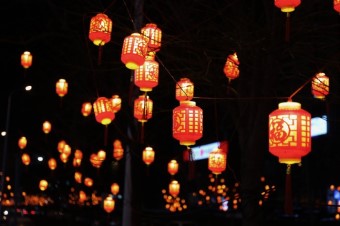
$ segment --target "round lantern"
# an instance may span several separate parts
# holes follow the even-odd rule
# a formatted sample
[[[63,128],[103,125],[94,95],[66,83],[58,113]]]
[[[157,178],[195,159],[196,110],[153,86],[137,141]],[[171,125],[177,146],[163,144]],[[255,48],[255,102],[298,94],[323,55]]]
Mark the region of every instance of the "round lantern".
[[[56,159],[52,158],[51,157],[48,161],[48,165],[51,170],[55,170],[57,166],[57,162]]]
[[[146,54],[147,52],[147,43],[146,38],[144,38],[141,34],[137,33],[132,33],[131,35],[125,38],[123,43],[121,55],[121,60],[125,65],[128,69],[134,70],[136,69],[144,63]]]
[[[120,97],[118,96],[120,95],[113,95],[110,99],[112,105],[112,109],[114,113],[118,112],[121,108],[121,105],[122,101]]]
[[[340,13],[340,0],[333,0],[333,5],[335,10],[339,13]]]
[[[226,152],[219,148],[217,148],[215,149],[209,153],[208,162],[208,168],[212,173],[216,174],[216,175],[221,173],[226,169],[227,159]]]
[[[174,180],[172,180],[169,185],[169,195],[170,193],[173,197],[177,197],[177,196],[180,192],[180,185],[178,181]]]
[[[134,81],[135,85],[139,87],[141,91],[147,92],[152,91],[152,89],[158,85],[159,69],[159,63],[154,60],[155,56],[155,52],[151,52],[146,56],[144,64],[138,67],[134,72]]]
[[[171,160],[168,164],[168,168],[167,168],[170,175],[175,175],[178,171],[178,162],[175,160]]]
[[[223,68],[224,73],[229,80],[236,79],[238,76],[239,78],[239,67],[238,69],[239,63],[238,58],[236,53],[233,54],[228,56],[228,57],[224,66],[224,70]]]
[[[48,182],[45,180],[40,180],[39,184],[39,188],[41,191],[45,191],[46,190],[48,186]]]
[[[103,202],[103,206],[104,210],[108,213],[111,213],[114,209],[115,205],[115,201],[113,199],[111,195],[110,195],[106,197]]]
[[[302,0],[274,0],[274,3],[276,7],[280,8],[282,12],[289,13],[294,11],[296,7],[300,5],[301,1]]]
[[[149,119],[152,118],[153,102],[150,98],[149,100],[149,96],[145,95],[140,95],[134,102],[134,117],[140,122],[145,122]]]
[[[106,98],[104,97],[100,97],[94,102],[93,106],[95,117],[97,122],[102,123],[100,124],[106,125],[110,124],[113,119],[115,118],[115,114],[112,109],[112,105],[110,101]]]
[[[111,38],[112,26],[112,22],[110,18],[106,15],[102,13],[100,13],[95,16],[91,18],[90,25],[89,34],[89,38],[94,44],[98,46],[102,46],[109,42]]]
[[[23,165],[24,164],[25,165],[29,165],[31,161],[30,157],[27,153],[23,153],[21,157]]]
[[[111,192],[113,195],[117,195],[119,192],[119,185],[117,183],[113,183],[111,186]]]
[[[192,100],[194,93],[194,86],[190,79],[186,78],[182,78],[177,82],[176,87],[176,99],[181,102],[182,101],[187,101]]]
[[[42,126],[42,129],[45,134],[48,134],[51,130],[51,123],[47,121],[45,121]]]
[[[311,85],[312,83],[312,93],[315,98],[321,99],[325,99],[325,96],[328,95],[329,91],[329,79],[325,74],[325,73],[320,72],[322,73],[318,73],[314,76]]]
[[[180,101],[180,106],[176,107],[173,111],[173,120],[172,127],[173,137],[178,140],[179,140],[181,145],[189,146],[194,145],[196,141],[202,137],[203,131],[203,110],[199,107],[198,107],[194,101]]]
[[[92,108],[92,104],[90,102],[86,102],[82,104],[81,112],[84,117],[88,116],[91,114]]]
[[[56,93],[61,97],[65,96],[67,94],[68,90],[68,84],[65,79],[59,79],[56,84]]]
[[[162,31],[158,28],[156,24],[152,23],[147,23],[146,26],[141,29],[141,32],[143,36],[147,38],[148,42],[147,40],[148,51],[159,51],[160,47],[161,47]]]
[[[29,51],[25,51],[21,56],[21,64],[25,69],[29,68],[32,64],[32,58],[33,58],[30,52]]]
[[[149,165],[154,161],[155,153],[152,147],[146,147],[143,151],[142,156],[143,160],[146,165]]]
[[[269,116],[269,152],[274,155],[278,157],[280,163],[284,163],[288,165],[301,162],[301,157],[307,155],[311,150],[311,115],[306,111],[302,109],[300,103],[290,101],[279,104],[279,109],[272,112]]]
[[[23,136],[19,138],[18,142],[18,146],[21,150],[22,149],[26,148],[27,144],[27,138]]]

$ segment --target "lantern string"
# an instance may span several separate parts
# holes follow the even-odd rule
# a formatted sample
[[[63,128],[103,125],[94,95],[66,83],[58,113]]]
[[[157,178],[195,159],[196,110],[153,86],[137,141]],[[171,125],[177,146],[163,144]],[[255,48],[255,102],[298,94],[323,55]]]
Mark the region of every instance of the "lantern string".
[[[129,10],[125,0],[123,0],[124,5],[126,9],[131,22],[135,30],[137,30],[135,23]]]
[[[294,92],[289,96],[288,101],[291,101],[293,97],[294,96],[303,88],[312,80],[314,76],[311,77],[303,84]]]
[[[114,1],[116,0],[112,1],[108,7],[103,11],[104,14],[111,8],[116,1]]]

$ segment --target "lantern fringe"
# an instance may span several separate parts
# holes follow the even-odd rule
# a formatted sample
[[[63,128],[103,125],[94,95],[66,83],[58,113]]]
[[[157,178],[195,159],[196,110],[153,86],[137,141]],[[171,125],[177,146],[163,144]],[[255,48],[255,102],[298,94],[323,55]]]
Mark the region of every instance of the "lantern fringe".
[[[292,193],[292,188],[291,169],[291,165],[289,164],[287,164],[285,183],[285,196],[284,211],[286,215],[292,215],[293,213]]]

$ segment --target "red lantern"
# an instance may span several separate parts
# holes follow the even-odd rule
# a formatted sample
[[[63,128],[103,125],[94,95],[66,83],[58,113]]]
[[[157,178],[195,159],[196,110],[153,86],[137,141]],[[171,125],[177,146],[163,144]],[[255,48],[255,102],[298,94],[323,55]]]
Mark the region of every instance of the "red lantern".
[[[334,8],[339,14],[340,12],[340,0],[334,0],[333,2]]]
[[[311,115],[306,111],[302,109],[300,103],[288,101],[279,104],[279,109],[272,112],[269,116],[269,149],[270,153],[278,157],[280,163],[284,163],[288,165],[301,162],[301,157],[307,155],[311,150]]]
[[[175,160],[171,160],[168,164],[168,171],[170,175],[175,175],[178,171],[178,162]]]
[[[117,161],[123,158],[124,152],[124,150],[120,141],[119,140],[115,140],[113,144],[113,156]]]
[[[23,136],[21,137],[20,137],[18,141],[18,145],[20,149],[24,149],[27,145],[27,138]]]
[[[56,93],[61,97],[65,96],[67,94],[68,90],[68,84],[65,79],[59,79],[57,83],[56,84]]]
[[[140,95],[139,98],[134,101],[134,116],[138,121],[143,123],[147,121],[148,119],[152,118],[153,102],[147,95]]]
[[[113,195],[117,195],[119,192],[119,185],[117,183],[113,183],[111,186],[111,192]]]
[[[302,0],[274,0],[274,3],[276,7],[280,8],[282,12],[289,13],[294,11],[296,7],[300,5],[301,1]]]
[[[25,51],[21,56],[21,64],[25,69],[29,68],[32,64],[32,56],[30,52],[29,51]]]
[[[208,169],[213,173],[217,175],[218,174],[222,173],[226,168],[227,161],[227,157],[226,152],[219,148],[217,148],[215,149],[209,153],[208,162]]]
[[[89,34],[89,38],[94,44],[98,46],[102,46],[109,42],[111,38],[112,26],[112,22],[110,18],[106,15],[102,13],[100,13],[95,16],[91,18],[90,25]]]
[[[79,200],[81,203],[85,201],[87,197],[86,198],[86,193],[85,192],[81,190],[79,193]]]
[[[31,161],[30,157],[27,153],[23,153],[21,157],[23,165],[24,164],[25,165],[29,165]]]
[[[62,140],[58,142],[57,148],[58,152],[62,153],[64,148],[66,144],[66,141],[64,140]]]
[[[113,95],[110,99],[112,107],[112,109],[114,113],[118,112],[121,108],[121,102],[122,102],[121,98],[117,95]]]
[[[78,159],[82,159],[83,158],[83,154],[81,150],[77,149],[76,149],[74,154],[74,158]]]
[[[90,161],[93,167],[98,168],[100,168],[102,164],[103,161],[101,160],[100,159],[97,154],[93,153],[92,153],[90,157]]]
[[[174,180],[172,180],[169,185],[169,195],[170,193],[173,197],[177,197],[177,196],[180,192],[180,183],[179,185],[178,181]]]
[[[48,161],[48,165],[51,170],[55,170],[57,166],[57,162],[54,158],[50,158]]]
[[[88,187],[92,187],[93,185],[93,179],[92,179],[88,177],[87,176],[84,180],[84,184]]]
[[[187,146],[194,145],[196,141],[202,137],[203,131],[203,110],[199,107],[198,107],[194,101],[180,101],[180,106],[176,107],[173,111],[173,127],[172,129],[174,138],[180,141],[180,144]]]
[[[106,125],[110,124],[113,119],[115,118],[115,114],[112,109],[112,105],[110,101],[106,98],[104,97],[100,97],[94,102],[93,107],[95,115],[96,121],[104,125]]]
[[[43,124],[42,129],[45,134],[48,134],[51,130],[51,123],[47,121],[46,120]]]
[[[81,183],[82,181],[82,174],[80,172],[76,172],[75,171],[74,178],[77,183]]]
[[[155,153],[152,147],[146,147],[143,151],[143,157],[142,155],[143,160],[146,165],[149,165],[154,161]]]
[[[134,81],[135,85],[139,87],[141,91],[147,92],[152,91],[152,89],[158,85],[159,69],[159,63],[154,60],[155,56],[155,52],[150,52],[148,56],[147,55],[144,64],[138,67],[134,72]]]
[[[239,63],[238,58],[236,53],[229,55],[227,59],[223,70],[226,76],[229,80],[236,79],[238,76],[239,78],[239,67],[238,69]]]
[[[41,191],[45,191],[46,190],[48,186],[48,182],[45,180],[40,180],[39,185],[39,187]]]
[[[177,82],[176,87],[176,99],[181,102],[182,101],[188,101],[192,100],[194,93],[194,86],[190,79],[186,78],[181,78],[180,81]]]
[[[132,33],[131,35],[125,38],[123,43],[121,55],[121,60],[125,65],[128,69],[134,70],[136,69],[144,63],[146,54],[147,52],[147,42],[146,40],[141,34],[137,33]]]
[[[106,158],[106,152],[103,150],[99,150],[97,154],[98,158],[100,161],[104,161]]]
[[[108,213],[111,213],[114,209],[115,206],[115,202],[111,196],[112,195],[110,195],[106,197],[103,202],[103,206],[104,210]]]
[[[146,26],[141,29],[141,32],[143,36],[147,38],[148,42],[147,41],[148,50],[149,52],[154,51],[159,51],[160,47],[161,47],[162,31],[158,28],[156,24],[152,23],[147,23]]]
[[[324,99],[327,94],[328,96],[329,90],[329,78],[324,74],[326,73],[318,73],[313,77],[312,84],[312,93],[314,97],[320,99]]]
[[[81,112],[84,117],[85,117],[91,114],[92,108],[92,104],[90,102],[86,102],[82,104]]]

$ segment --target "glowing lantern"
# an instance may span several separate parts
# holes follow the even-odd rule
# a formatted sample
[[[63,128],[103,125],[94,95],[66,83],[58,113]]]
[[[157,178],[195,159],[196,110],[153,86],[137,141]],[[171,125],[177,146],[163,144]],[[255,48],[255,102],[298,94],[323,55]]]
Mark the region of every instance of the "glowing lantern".
[[[334,9],[339,13],[340,13],[340,0],[333,0]]]
[[[179,185],[178,181],[174,180],[172,180],[169,185],[169,195],[170,193],[173,197],[177,197],[177,196],[180,192],[180,183]]]
[[[145,37],[147,38],[148,42],[147,47],[148,45],[148,51],[159,51],[160,47],[161,47],[162,31],[158,28],[156,24],[152,23],[147,23],[141,30],[141,34]]]
[[[98,13],[97,15],[91,18],[90,25],[89,34],[89,38],[94,44],[98,46],[102,46],[109,42],[111,39],[112,26],[112,22],[110,18],[106,15],[102,13]]]
[[[137,33],[132,33],[131,35],[125,38],[123,43],[121,55],[121,60],[125,65],[128,69],[134,70],[136,69],[144,63],[146,54],[147,52],[147,42],[146,40],[141,34]]]
[[[62,140],[58,142],[57,148],[58,152],[62,153],[64,148],[66,144],[66,141],[64,140]]]
[[[113,143],[113,156],[117,161],[121,159],[122,159],[122,158],[124,154],[124,150],[120,141],[119,140],[115,140]]]
[[[226,168],[227,161],[226,152],[219,148],[217,148],[215,149],[209,153],[208,162],[208,168],[211,172],[215,174],[219,174],[223,172]]]
[[[21,157],[23,165],[24,164],[25,165],[29,165],[31,161],[30,157],[27,153],[23,153]]]
[[[229,82],[233,79],[237,79],[235,78],[239,77],[239,67],[238,69],[239,63],[238,58],[236,53],[233,54],[228,56],[223,70],[226,76],[229,80]]]
[[[74,158],[78,159],[82,159],[83,158],[83,154],[81,150],[77,149],[76,149],[74,154]]]
[[[55,170],[57,166],[57,162],[56,159],[52,158],[51,157],[48,161],[48,165],[51,170]]]
[[[84,184],[88,187],[92,187],[93,185],[93,180],[91,178],[87,177],[84,179]]]
[[[288,101],[290,102],[284,102],[279,104],[279,109],[272,112],[269,116],[269,152],[278,157],[280,163],[290,164],[299,163],[301,162],[301,157],[307,155],[311,150],[311,115],[306,111],[302,109],[300,103],[294,102]]]
[[[65,79],[59,79],[56,84],[56,93],[61,97],[65,96],[67,94],[68,90],[68,84]]]
[[[110,99],[112,105],[112,109],[114,113],[118,112],[121,108],[121,104],[122,102],[121,98],[117,95],[113,95]]]
[[[102,162],[99,158],[97,154],[93,153],[92,155],[91,153],[90,160],[90,161],[93,167],[100,168],[100,167],[102,163]]]
[[[143,151],[143,157],[142,155],[143,160],[146,165],[149,165],[154,161],[155,153],[152,147],[146,147]]]
[[[111,192],[113,195],[117,195],[119,192],[119,185],[117,183],[113,183],[111,186]]]
[[[95,117],[97,122],[102,123],[100,124],[106,125],[110,124],[113,119],[115,118],[115,114],[112,109],[112,105],[110,101],[106,98],[104,97],[100,97],[94,102],[93,106]]]
[[[100,161],[104,161],[106,158],[106,152],[103,150],[99,150],[97,154],[98,158]]]
[[[29,51],[25,51],[21,56],[21,64],[25,69],[29,68],[32,64],[32,58],[33,58],[30,52]]]
[[[329,90],[329,78],[324,74],[326,73],[318,73],[313,77],[312,84],[312,93],[314,97],[320,99],[324,99],[327,94],[328,96]]]
[[[82,181],[82,174],[80,172],[76,172],[75,171],[74,178],[77,183],[81,183]]]
[[[40,180],[39,184],[39,188],[41,191],[45,191],[46,190],[48,186],[48,182],[45,180]]]
[[[80,191],[79,194],[79,200],[80,202],[84,202],[85,201],[87,197],[86,198],[86,193],[84,191]]]
[[[282,12],[289,13],[294,11],[296,7],[300,5],[301,1],[302,0],[274,0],[274,3],[276,7],[280,8]]]
[[[149,96],[145,95],[140,95],[134,102],[134,117],[140,122],[145,122],[152,117],[153,102],[150,98],[149,100]]]
[[[178,162],[175,160],[171,160],[168,164],[168,168],[167,168],[170,175],[175,175],[178,171]]]
[[[103,202],[103,207],[106,212],[109,213],[113,211],[115,206],[115,202],[111,196],[110,195],[106,197]]]
[[[79,167],[81,165],[82,159],[77,158],[73,158],[73,166],[75,167]]]
[[[84,117],[88,116],[91,114],[92,108],[92,104],[90,102],[86,102],[82,104],[81,112]]]
[[[24,149],[27,145],[27,138],[23,136],[21,137],[20,137],[18,141],[18,145],[20,149]]]
[[[194,93],[194,86],[190,79],[186,78],[181,78],[180,81],[177,82],[176,87],[176,99],[181,102],[182,101],[188,101],[192,100]]]
[[[62,150],[62,153],[66,155],[68,158],[70,155],[72,150],[70,146],[71,145],[65,144]]]
[[[67,163],[68,159],[68,155],[64,153],[60,153],[60,157],[59,155],[61,161],[64,163]]]
[[[42,126],[42,129],[45,134],[48,134],[51,130],[51,123],[47,121],[45,121]]]
[[[187,146],[194,145],[196,141],[202,137],[203,131],[203,110],[199,107],[198,107],[194,101],[182,101],[179,106],[173,109],[173,124],[172,128],[173,136],[175,139],[179,140],[181,145]]]
[[[134,72],[134,81],[135,85],[139,87],[141,91],[147,92],[152,91],[152,89],[158,85],[159,69],[159,63],[154,60],[155,58],[155,52],[151,52],[146,56],[144,64],[138,67]]]

